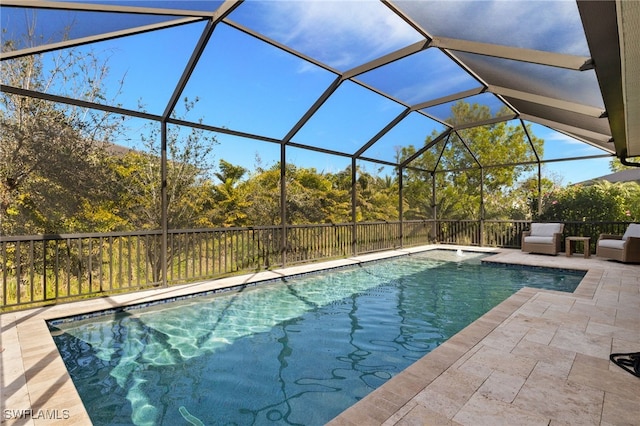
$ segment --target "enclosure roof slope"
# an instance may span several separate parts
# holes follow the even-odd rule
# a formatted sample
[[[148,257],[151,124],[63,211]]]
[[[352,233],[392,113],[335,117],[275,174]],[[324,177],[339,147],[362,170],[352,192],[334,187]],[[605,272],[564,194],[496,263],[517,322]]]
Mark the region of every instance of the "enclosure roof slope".
[[[613,183],[622,182],[635,182],[640,184],[640,168],[632,168],[623,170],[613,173],[593,178],[586,181],[576,183],[575,185],[590,185],[594,184],[598,182],[605,181]]]
[[[435,140],[454,134],[462,138],[461,130],[508,121],[521,126],[535,122],[619,157],[640,156],[640,144],[640,2],[632,1],[412,1],[396,0],[345,2],[321,1],[156,1],[152,0],[65,2],[41,0],[2,0],[2,37],[20,40],[30,29],[38,34],[23,45],[15,41],[11,50],[3,48],[2,61],[114,40],[126,42],[140,36],[137,48],[142,58],[164,32],[189,32],[193,39],[180,38],[185,55],[182,63],[168,51],[165,66],[179,69],[156,88],[166,93],[162,102],[146,111],[71,98],[63,93],[41,93],[3,83],[3,91],[207,129],[244,137],[393,165],[411,165],[406,159],[401,163],[393,151],[410,144],[420,148],[430,133]],[[188,95],[211,99],[205,112],[219,111],[218,116],[230,115],[220,121],[205,114],[202,123],[174,119],[180,99]],[[479,104],[491,113],[477,122],[453,123],[447,115],[453,103],[460,100]],[[254,114],[257,120],[248,127],[235,126],[234,114]],[[399,128],[418,128],[421,138],[411,141]],[[259,59],[264,53],[280,63],[274,67]],[[251,48],[245,59],[232,52]],[[159,71],[149,60],[147,72],[151,75]],[[348,140],[341,140],[345,131],[358,131]],[[257,121],[259,115],[268,116],[270,123]],[[296,112],[285,115],[284,111],[295,106]],[[232,84],[235,92],[223,93]]]

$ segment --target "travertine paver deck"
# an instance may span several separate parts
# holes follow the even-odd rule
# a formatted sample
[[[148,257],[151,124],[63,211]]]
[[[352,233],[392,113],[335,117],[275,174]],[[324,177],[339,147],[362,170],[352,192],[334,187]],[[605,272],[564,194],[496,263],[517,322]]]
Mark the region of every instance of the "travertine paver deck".
[[[531,255],[515,250],[503,250],[492,260],[510,263],[589,270],[574,294],[523,289],[469,326],[332,421],[333,425],[394,424],[466,424],[470,425],[521,424],[598,424],[607,425],[640,424],[640,380],[611,363],[608,358],[610,353],[640,351],[640,266],[620,264],[595,258]],[[309,265],[208,282],[142,292],[1,315],[1,421],[7,424],[91,424],[45,324],[45,320],[212,289],[378,258],[397,255],[397,251],[314,265]],[[404,251],[417,251],[435,247],[431,246]]]

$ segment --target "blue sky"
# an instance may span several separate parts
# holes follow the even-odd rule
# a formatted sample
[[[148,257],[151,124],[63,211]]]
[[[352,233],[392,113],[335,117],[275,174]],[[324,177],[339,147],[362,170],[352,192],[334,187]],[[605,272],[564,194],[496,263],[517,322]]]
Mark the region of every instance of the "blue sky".
[[[176,109],[176,115],[190,120],[278,139],[283,138],[335,78],[335,74],[259,41],[225,24],[219,24],[181,97],[200,100],[187,116],[181,102]],[[265,34],[327,64],[337,70],[343,71],[421,40],[421,36],[402,22],[381,3],[360,1],[332,2],[273,1],[267,2],[247,1],[229,16],[234,21]],[[125,108],[137,109],[139,102],[150,113],[162,114],[205,24],[197,23],[99,43],[81,49],[90,49],[108,59],[110,74],[106,87],[112,91],[123,76],[125,83],[121,93],[106,93]],[[293,141],[335,150],[354,152],[402,111],[403,107],[350,82],[345,82],[309,122],[294,136]],[[434,49],[427,50],[360,76],[361,80],[411,104],[478,87],[479,83],[457,68],[447,56]],[[520,3],[516,9],[510,2],[499,2],[499,11],[489,2],[468,2],[469,10],[491,24],[477,41],[490,41],[497,36],[514,32],[515,19],[495,19],[500,15],[518,14],[529,18],[564,19],[566,32],[543,38],[545,27],[517,31],[511,42],[516,46],[552,50],[558,47],[539,44],[552,42],[568,47],[566,53],[584,54],[585,40],[571,40],[576,25],[573,2],[548,3],[546,8],[528,8],[529,3]],[[280,160],[279,145],[219,134],[214,156],[252,169],[259,157],[264,168]],[[367,151],[365,155],[392,162],[396,146],[420,146],[427,135],[444,126],[417,114],[413,114]],[[609,159],[575,162],[549,163],[543,169],[566,185],[609,173]],[[533,125],[533,135],[545,139],[545,159],[558,158],[570,150],[573,156],[596,155],[604,152],[538,125]],[[326,171],[339,171],[351,163],[348,159],[289,148],[287,160],[298,165]],[[450,29],[469,27],[465,13],[451,14],[449,8],[445,7],[433,14],[453,21],[447,27],[439,20],[424,15],[424,23],[449,36]],[[130,120],[131,132],[118,141],[124,144],[132,145],[143,127],[139,120]],[[445,117],[448,106],[434,108],[431,113]],[[85,23],[85,15],[79,12],[69,20]],[[92,29],[87,25],[77,30],[84,35]],[[128,19],[120,19],[119,26],[127,27]],[[379,166],[369,163],[366,170],[373,171]]]

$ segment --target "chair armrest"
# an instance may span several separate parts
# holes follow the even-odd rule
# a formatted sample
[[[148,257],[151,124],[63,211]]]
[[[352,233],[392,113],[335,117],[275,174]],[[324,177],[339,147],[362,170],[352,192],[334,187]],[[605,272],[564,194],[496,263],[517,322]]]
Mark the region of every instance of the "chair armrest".
[[[640,237],[628,237],[625,242],[625,246],[627,250],[631,250],[631,251],[640,253]]]
[[[628,237],[625,242],[623,252],[624,250],[624,261],[630,263],[640,263],[640,237]]]

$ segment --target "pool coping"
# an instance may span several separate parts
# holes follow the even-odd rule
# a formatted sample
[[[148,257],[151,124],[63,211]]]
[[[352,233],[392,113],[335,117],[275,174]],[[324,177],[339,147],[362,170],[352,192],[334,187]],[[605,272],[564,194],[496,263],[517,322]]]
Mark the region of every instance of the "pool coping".
[[[509,251],[487,248],[456,246],[431,245],[366,255],[315,264],[302,265],[209,281],[106,297],[21,311],[0,314],[2,361],[2,424],[65,424],[90,423],[87,413],[59,354],[46,323],[52,319],[163,299],[262,281],[273,280],[328,269],[353,265],[440,248],[457,249],[495,253],[491,260],[501,262],[501,256]],[[362,407],[369,413],[365,418],[374,423],[388,421],[398,416],[420,389],[425,380],[430,383],[450,367],[520,307],[537,294],[548,292],[524,288],[454,336],[435,350],[409,367],[394,378],[333,420],[332,424],[362,424]],[[585,263],[584,269],[587,273],[571,297],[592,297],[602,278],[603,269],[589,269],[590,265]],[[411,382],[420,378],[421,386],[406,387],[406,378]],[[403,383],[402,389],[396,389],[396,383]],[[424,367],[431,373],[424,377]],[[506,263],[518,263],[506,259]]]

